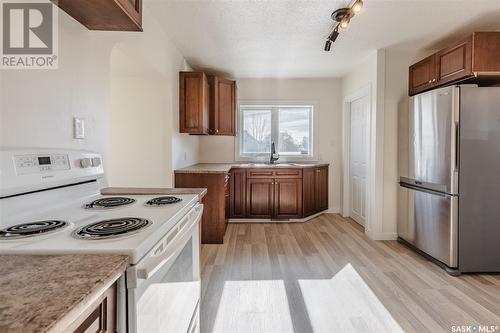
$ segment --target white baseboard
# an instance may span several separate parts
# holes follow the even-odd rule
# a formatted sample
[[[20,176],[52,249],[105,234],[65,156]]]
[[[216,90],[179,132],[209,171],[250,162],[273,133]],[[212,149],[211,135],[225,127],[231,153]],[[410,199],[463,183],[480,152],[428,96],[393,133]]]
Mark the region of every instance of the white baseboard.
[[[398,237],[396,232],[373,232],[367,231],[366,234],[370,239],[375,240],[396,240],[397,238]]]
[[[326,213],[331,213],[327,210],[316,214],[309,216],[305,218],[297,219],[278,220],[266,219],[248,218],[232,219],[228,219],[228,223],[302,223],[310,220],[316,217]]]
[[[340,208],[338,207],[335,207],[331,208],[327,209],[329,210],[324,211],[324,213],[337,214],[341,213],[340,212]]]

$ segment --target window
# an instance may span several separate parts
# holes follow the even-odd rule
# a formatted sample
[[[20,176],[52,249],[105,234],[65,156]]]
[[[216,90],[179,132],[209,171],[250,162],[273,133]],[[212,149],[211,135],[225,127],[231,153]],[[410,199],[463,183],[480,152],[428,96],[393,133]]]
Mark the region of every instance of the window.
[[[277,151],[282,157],[299,158],[309,158],[313,157],[313,143],[312,122],[313,107],[309,105],[240,105],[239,156],[245,158],[251,158],[268,157],[270,153],[271,143],[275,142]]]

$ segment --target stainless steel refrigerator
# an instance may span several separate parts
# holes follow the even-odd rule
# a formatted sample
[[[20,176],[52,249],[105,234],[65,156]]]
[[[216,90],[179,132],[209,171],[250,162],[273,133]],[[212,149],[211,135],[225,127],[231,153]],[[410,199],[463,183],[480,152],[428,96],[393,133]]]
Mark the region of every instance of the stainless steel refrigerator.
[[[402,148],[399,155],[400,175],[398,202],[398,237],[445,265],[449,272],[500,272],[500,87],[452,86],[434,90],[411,97],[408,112],[401,112],[400,136]]]

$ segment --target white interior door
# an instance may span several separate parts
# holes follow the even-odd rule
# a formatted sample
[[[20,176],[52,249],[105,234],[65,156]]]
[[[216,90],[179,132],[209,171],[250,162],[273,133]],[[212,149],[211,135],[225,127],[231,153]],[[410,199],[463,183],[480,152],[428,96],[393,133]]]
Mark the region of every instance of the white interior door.
[[[350,215],[354,220],[362,225],[365,225],[366,213],[367,176],[368,166],[368,151],[369,147],[368,136],[368,117],[369,103],[368,98],[366,96],[353,100],[350,104],[350,161],[349,166],[350,202]]]

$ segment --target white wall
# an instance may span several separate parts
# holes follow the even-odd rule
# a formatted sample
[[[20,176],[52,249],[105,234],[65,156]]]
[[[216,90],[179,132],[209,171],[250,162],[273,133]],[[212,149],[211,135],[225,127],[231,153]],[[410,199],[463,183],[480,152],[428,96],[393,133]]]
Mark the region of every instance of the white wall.
[[[171,43],[165,42],[163,34],[159,33],[156,37],[151,39],[151,43],[138,47],[136,42],[121,42],[114,47],[111,53],[111,100],[110,147],[108,172],[110,186],[119,186],[171,187],[173,183],[173,169],[196,163],[198,159],[198,137],[179,133],[178,118],[179,97],[178,74],[179,70],[190,69],[179,52]],[[159,26],[156,31],[162,32]]]
[[[340,80],[336,79],[239,79],[238,84],[239,100],[254,100],[263,101],[267,100],[294,101],[304,101],[313,103],[315,108],[316,132],[315,138],[318,150],[318,159],[330,163],[330,198],[329,206],[331,211],[338,211],[340,206],[340,179],[342,126],[341,119],[341,97]],[[234,162],[235,139],[231,137],[208,136],[200,138],[200,161],[208,163],[215,162]]]
[[[371,91],[371,97],[369,115],[370,123],[369,132],[370,144],[369,153],[370,151],[369,164],[371,167],[367,176],[367,190],[369,198],[366,209],[366,232],[372,239],[380,239],[393,238],[395,235],[385,235],[382,230],[383,218],[383,158],[381,157],[383,153],[383,134],[384,129],[383,108],[384,98],[383,100],[384,84],[383,82],[384,60],[385,55],[383,50],[377,50],[372,53],[353,70],[342,78],[342,93],[344,99],[364,88],[370,87]],[[342,211],[344,216],[348,216],[349,212]],[[348,145],[344,143],[345,149],[348,149]]]
[[[373,52],[368,56],[360,63],[356,65],[355,69],[350,72],[343,77],[341,81],[342,95],[345,97],[356,92],[357,91],[366,87],[366,86],[371,85],[372,97],[372,102],[376,100],[377,93],[377,88],[376,84],[377,78],[377,52]]]
[[[371,130],[372,132],[371,139],[379,142],[372,142],[377,153],[373,157],[376,168],[372,174],[372,189],[376,194],[372,209],[373,216],[371,224],[367,226],[367,233],[374,239],[394,239],[397,235],[397,196],[399,175],[398,170],[398,122],[399,113],[407,110],[408,96],[408,69],[409,65],[429,54],[429,51],[418,52],[413,51],[389,50],[378,50],[368,57],[351,72],[342,78],[342,92],[345,97],[370,84],[372,93],[371,114],[376,117],[376,124],[372,124]]]
[[[106,133],[108,126],[107,116],[109,96],[109,52],[113,43],[106,44],[65,14],[61,14],[59,20],[59,70],[0,70],[1,87],[0,110],[1,120],[0,145],[14,147],[51,147],[87,149],[104,151],[106,146]],[[84,117],[86,121],[86,140],[72,140],[72,116]]]
[[[107,173],[112,174],[111,185],[167,186],[171,184],[172,169],[195,163],[198,157],[198,138],[178,134],[178,71],[186,67],[183,58],[145,6],[143,22],[145,32],[91,32],[59,9],[59,70],[0,70],[0,147],[50,147],[87,149],[102,152]],[[142,119],[133,135],[142,138],[152,137],[160,141],[146,147],[143,140],[131,146],[129,152],[135,153],[147,150],[146,166],[142,168],[130,165],[131,156],[123,156],[116,140],[111,138],[115,117],[111,118],[111,110],[114,102],[117,112],[122,106],[129,122]],[[120,97],[120,88],[124,91],[133,87],[124,83],[111,89],[112,78],[139,72],[146,67],[150,69],[143,78],[142,85],[135,83],[134,94],[128,94],[128,104],[113,99]],[[86,138],[82,140],[72,139],[72,116],[84,117],[86,121]],[[136,63],[138,68],[124,66],[113,62],[112,54],[117,48]],[[138,107],[133,115],[130,111],[133,106]],[[115,133],[119,136],[120,130],[115,127]],[[124,126],[117,121],[117,126]]]
[[[407,112],[408,108],[408,69],[410,65],[432,53],[432,52],[424,51],[386,50],[385,55],[385,75],[384,130],[384,166],[383,189],[384,193],[383,212],[383,231],[387,233],[392,232],[397,232],[397,199],[399,175],[398,166],[399,146],[398,127],[405,124],[398,125],[399,114]]]

